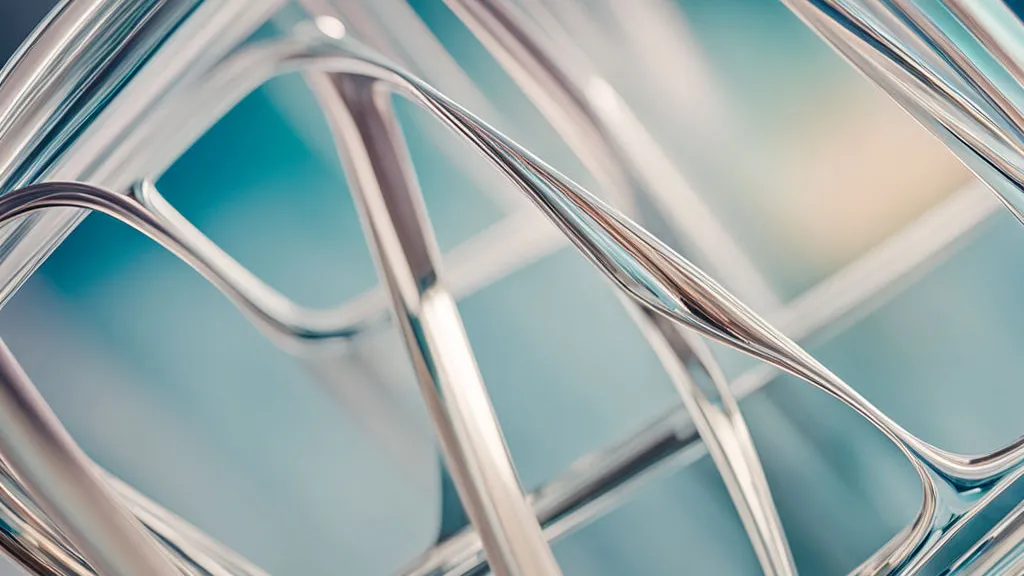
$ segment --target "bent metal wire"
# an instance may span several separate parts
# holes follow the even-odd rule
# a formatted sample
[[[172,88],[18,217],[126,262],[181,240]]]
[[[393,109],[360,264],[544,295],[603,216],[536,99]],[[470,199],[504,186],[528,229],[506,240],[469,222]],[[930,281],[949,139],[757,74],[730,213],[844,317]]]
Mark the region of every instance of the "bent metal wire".
[[[331,127],[372,248],[444,454],[472,527],[446,540],[409,567],[407,574],[475,573],[486,566],[498,574],[559,574],[547,542],[596,514],[604,496],[641,477],[670,455],[693,453],[699,438],[718,467],[766,574],[794,574],[796,569],[735,396],[699,336],[715,339],[816,385],[854,410],[886,436],[911,461],[924,487],[921,509],[913,523],[857,569],[858,573],[919,573],[965,525],[1024,474],[1024,440],[986,454],[961,456],[930,445],[906,431],[697,267],[639,225],[651,215],[621,214],[412,75],[350,38],[342,21],[319,6],[279,38],[245,41],[279,7],[278,2],[160,3],[83,0],[62,5],[6,70],[0,98],[9,108],[0,125],[0,167],[7,193],[0,197],[0,223],[8,223],[0,269],[7,298],[86,211],[103,212],[143,232],[195,268],[279,346],[300,357],[328,353],[381,320],[378,308],[348,307],[317,312],[299,307],[252,275],[175,212],[150,181],[217,116],[274,74],[304,72]],[[397,92],[417,102],[491,161],[623,294],[623,301],[672,378],[690,418],[674,414],[596,460],[590,469],[569,474],[528,498],[522,493],[449,289],[439,269],[437,250],[387,93]],[[261,574],[258,569],[101,470],[77,448],[5,348],[0,350],[0,489],[0,513],[6,521],[2,544],[22,564],[41,574]],[[580,60],[566,61],[514,6],[497,0],[449,0],[449,4],[495,55],[596,175],[611,199],[649,198],[678,217],[664,233],[690,235],[710,268],[757,291],[757,272],[708,223],[688,186],[605,83],[598,102],[584,88],[599,79]],[[1005,156],[1021,149],[1013,101],[950,54],[895,50],[934,32],[910,2],[793,2],[791,7],[859,65],[872,72],[906,107],[959,142],[954,147],[980,175],[1021,219],[1015,164]],[[887,284],[928,258],[992,210],[985,204],[944,237],[907,233],[906,246],[915,249],[912,260],[873,266],[870,260],[840,274]],[[1004,566],[1015,561],[1018,508],[957,562],[957,569]],[[55,111],[106,114],[99,100],[68,100],[82,93],[120,99],[126,105],[79,136],[53,118]],[[76,92],[67,85],[92,80],[87,66],[114,59],[132,71],[131,83]],[[832,290],[827,311],[802,329],[810,334],[870,296]],[[1014,53],[978,26],[963,3],[949,2],[1009,69]],[[895,39],[893,17],[914,33]],[[162,59],[165,69],[128,66]],[[746,391],[764,381],[763,372],[749,377]],[[675,442],[655,453],[651,448],[667,438]],[[73,65],[52,56],[74,54]]]

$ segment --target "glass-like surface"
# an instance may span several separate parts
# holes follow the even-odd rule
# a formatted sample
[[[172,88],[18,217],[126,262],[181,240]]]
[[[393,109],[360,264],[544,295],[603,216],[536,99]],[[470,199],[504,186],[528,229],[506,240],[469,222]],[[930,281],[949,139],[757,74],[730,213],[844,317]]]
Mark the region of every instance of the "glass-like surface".
[[[106,218],[90,217],[0,317],[7,339],[73,434],[98,461],[273,573],[391,573],[430,544],[443,506],[427,427],[395,334],[383,333],[364,345],[354,378],[370,375],[390,386],[419,429],[422,452],[396,457],[394,443],[366,426],[356,402],[348,412],[316,386],[315,376],[263,340],[210,287],[148,241]],[[727,146],[738,184],[711,186],[707,198],[788,299],[873,245],[959,185],[965,177],[945,152],[846,69],[780,8],[746,8],[764,17],[756,26],[695,3],[683,7],[725,92],[732,95],[745,138],[740,152]],[[461,300],[460,309],[524,484],[535,489],[581,456],[615,442],[679,403],[666,377],[602,279],[572,251],[559,248]],[[304,304],[323,306],[345,301],[375,284],[375,272],[342,176],[298,79],[285,77],[243,101],[159,179],[160,191],[205,232],[274,286]],[[1010,218],[1000,213],[953,256],[880,309],[811,351],[900,423],[936,445],[965,452],[992,449],[1018,436],[1013,403],[1015,296],[1024,281],[1004,259],[1022,239]],[[839,573],[852,568],[910,520],[920,492],[905,461],[862,421],[819,393],[780,378],[743,402],[799,566],[804,573]],[[555,550],[566,574],[660,573],[686,569],[702,573],[755,573],[758,566],[711,461],[707,459],[644,486],[621,508],[559,542]],[[442,250],[452,250],[510,213],[499,195],[480,188],[427,133],[420,110],[398,107]],[[588,186],[588,176],[494,65],[465,63],[478,49],[450,18],[418,9],[503,116],[494,123]],[[820,230],[802,211],[842,215],[839,223]],[[687,141],[686,132],[661,127],[665,141]],[[38,353],[45,346],[66,351],[62,362]],[[878,126],[885,126],[891,138],[874,147]],[[838,516],[848,520],[826,533],[820,527]],[[709,164],[708,181],[728,170]],[[740,374],[749,363],[736,361],[729,372]],[[451,150],[468,150],[449,137]]]

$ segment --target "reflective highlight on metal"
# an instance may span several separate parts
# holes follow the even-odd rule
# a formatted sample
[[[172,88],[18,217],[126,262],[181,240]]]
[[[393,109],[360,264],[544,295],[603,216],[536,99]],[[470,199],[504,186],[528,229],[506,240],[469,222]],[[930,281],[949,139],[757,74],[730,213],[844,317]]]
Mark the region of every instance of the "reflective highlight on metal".
[[[638,210],[633,220],[567,178],[427,84],[348,37],[344,23],[322,16],[297,26],[292,35],[267,41],[242,41],[278,3],[242,10],[242,3],[201,3],[168,15],[166,34],[140,46],[213,37],[228,28],[215,52],[190,51],[173,69],[186,77],[187,104],[177,108],[169,102],[170,87],[138,81],[124,90],[146,93],[116,127],[90,134],[89,155],[58,155],[38,142],[46,131],[48,90],[61,91],[66,75],[84,72],[52,58],[92,47],[105,22],[137,15],[116,1],[67,4],[2,77],[0,99],[16,112],[0,118],[1,168],[0,224],[13,224],[0,252],[1,297],[9,296],[87,210],[105,213],[144,233],[196,269],[278,345],[299,356],[328,353],[380,322],[379,306],[318,311],[299,307],[241,266],[177,213],[148,180],[222,111],[272,76],[289,71],[305,71],[328,119],[362,213],[363,225],[447,462],[473,526],[436,546],[404,574],[469,574],[488,568],[499,574],[560,574],[547,542],[587,521],[665,463],[700,458],[698,438],[716,462],[766,574],[794,574],[796,569],[736,398],[766,382],[762,369],[730,388],[701,337],[711,338],[803,379],[844,403],[885,435],[913,464],[923,486],[923,502],[915,521],[857,569],[857,573],[918,574],[965,525],[1024,474],[1024,439],[986,454],[961,455],[933,446],[908,432],[714,279],[637,223],[647,216]],[[392,91],[413,99],[492,162],[617,289],[679,391],[689,418],[678,411],[594,460],[589,469],[560,477],[537,493],[524,497],[459,317],[453,292],[444,284],[432,231],[422,214],[420,194],[388,99]],[[31,570],[43,574],[262,574],[258,569],[101,470],[74,445],[5,347],[0,346],[0,512],[4,525],[0,545]],[[786,1],[795,11],[946,141],[1023,222],[1024,130],[1014,88],[989,77],[912,1]],[[597,75],[571,76],[585,64],[563,61],[513,8],[496,0],[448,0],[597,174],[606,198],[633,204],[642,194],[658,203],[692,195],[684,179],[651,148],[625,108]],[[942,227],[896,240],[915,255],[909,262],[880,256],[840,273],[824,294],[842,305],[815,308],[813,293],[802,311],[790,311],[796,339],[813,334],[875,295],[855,287],[877,276],[876,292],[915,268],[991,214],[991,205],[981,204]],[[952,572],[1005,573],[1019,563],[1019,506],[951,567]],[[1024,80],[1011,38],[992,22],[982,3],[942,2],[1013,79]],[[697,251],[731,281],[757,292],[756,270],[713,241]],[[139,160],[153,149],[132,150],[141,137],[209,105],[155,160]],[[681,237],[710,224],[693,204],[671,208],[685,214]],[[164,2],[135,7],[160,21]],[[219,26],[188,28],[202,16]],[[107,19],[76,9],[111,10]],[[125,36],[100,46],[118,51]],[[89,181],[33,183],[42,178]],[[32,75],[48,69],[47,80]]]
[[[1024,149],[1021,81],[1020,50],[1024,25],[1008,4],[998,0],[973,2],[954,0],[926,1],[915,0],[786,0],[786,4],[833,46],[939,138],[995,193],[1020,222],[1024,222],[1021,170]],[[1013,546],[1005,548],[1013,533],[1004,524],[993,528],[980,560],[969,563],[976,567],[1000,562],[994,555],[1012,553]],[[953,41],[965,35],[973,41]],[[1016,452],[1017,444],[1008,453]]]
[[[561,573],[533,515],[525,500],[455,304],[438,271],[438,251],[401,133],[391,108],[389,91],[376,86],[373,79],[339,76],[334,79],[334,89],[323,83],[317,90],[350,177],[370,245],[374,247],[381,277],[392,295],[394,316],[401,330],[452,476],[471,520],[478,528],[493,571],[500,575],[522,574],[553,575]]]
[[[77,543],[84,555],[100,573],[121,575],[142,574],[174,575],[174,567],[130,514],[120,506],[107,485],[89,465],[87,457],[75,445],[23,372],[6,346],[0,344],[0,450],[34,498],[64,533]]]
[[[1020,80],[1009,43],[1020,42],[1021,22],[1001,0],[976,2],[900,0],[785,0],[786,4],[845,57],[880,86],[902,106],[946,144],[978,177],[992,188],[1019,220],[1024,218],[1020,191],[1023,181],[1020,169],[1022,145]],[[973,35],[981,47],[958,45],[950,38],[959,27]],[[993,61],[1002,66],[1009,77],[982,73],[984,65]]]
[[[581,55],[572,61],[562,56],[572,52],[546,47],[539,30],[533,30],[526,15],[518,13],[513,5],[503,2],[451,0],[447,2],[518,83],[596,176],[602,189],[617,192],[604,197],[650,195],[653,202],[666,208],[664,199],[679,198],[691,200],[674,212],[689,214],[692,221],[680,221],[679,232],[685,235],[699,221],[707,231],[687,237],[703,255],[737,286],[745,287],[755,300],[767,305],[778,306],[765,280],[720,229],[719,225],[660,151],[611,86],[593,71]],[[680,393],[731,494],[765,574],[796,574],[796,569],[758,457],[736,401],[718,365],[703,342],[647,310],[641,310],[628,302],[624,303]],[[630,167],[641,158],[658,160],[668,168],[657,170]],[[637,184],[644,175],[671,173],[671,179],[648,176],[645,187]],[[652,143],[645,147],[635,146],[638,141]]]

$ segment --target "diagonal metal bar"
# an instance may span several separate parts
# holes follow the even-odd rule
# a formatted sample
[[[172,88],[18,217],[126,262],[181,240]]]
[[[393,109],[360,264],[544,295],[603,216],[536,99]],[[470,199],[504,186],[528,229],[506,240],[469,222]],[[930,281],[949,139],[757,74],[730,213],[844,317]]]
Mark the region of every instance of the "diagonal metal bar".
[[[1000,204],[977,182],[971,182],[884,243],[799,297],[779,320],[781,328],[791,337],[803,343],[820,342],[869,313],[915,280],[999,210]],[[686,466],[708,454],[693,422],[683,407],[678,407],[611,448],[584,457],[574,466],[531,494],[534,510],[545,528],[545,536],[554,539],[595,520],[625,500],[635,489],[665,474]],[[426,576],[434,574],[473,574],[483,562],[477,536],[468,529],[429,550],[406,567],[401,574],[409,576]],[[741,399],[757,391],[779,374],[775,369],[760,364],[732,382],[734,394]]]
[[[446,0],[448,5],[492,53],[537,106],[599,182],[609,202],[615,205],[633,206],[638,199],[625,192],[632,189],[642,190],[669,221],[668,229],[695,248],[721,277],[760,310],[772,310],[778,303],[778,298],[755,266],[738,246],[690,184],[613,88],[569,45],[548,46],[551,42],[530,30],[525,16],[519,14],[510,3],[493,0]],[[631,217],[639,213],[634,209],[624,211]]]
[[[171,576],[192,572],[175,565],[137,521],[122,505],[57,419],[4,343],[0,340],[0,451],[19,479],[50,517],[82,552],[99,573],[114,576],[131,576],[141,574]]]
[[[336,94],[332,101],[324,91],[316,90],[337,140],[369,242],[377,260],[381,278],[391,294],[396,321],[404,338],[447,464],[469,517],[479,532],[493,570],[501,576],[562,574],[524,497],[454,301],[442,283],[435,239],[423,212],[422,200],[399,128],[390,109],[390,95],[377,87],[375,80],[353,77],[333,76]]]
[[[626,196],[637,206],[643,194],[656,195],[648,186],[658,178],[645,172],[651,166],[634,166],[615,144],[621,140],[622,122],[608,122],[608,114],[579,81],[593,85],[603,81],[581,55],[573,60],[547,46],[536,27],[510,3],[497,0],[448,0],[448,4],[504,67],[567,141],[576,154],[592,168],[601,168],[596,174],[600,186]],[[623,299],[626,307],[681,396],[715,462],[737,510],[765,574],[795,574],[796,569],[756,451],[736,401],[715,359],[700,337],[682,331],[666,319]],[[733,258],[724,262],[706,257],[734,278],[759,276],[737,247],[735,252],[716,254]],[[692,238],[698,232],[707,234],[708,227],[692,232],[683,226],[681,233]],[[708,240],[696,242],[702,248],[719,243]],[[775,294],[757,294],[758,300],[773,299]],[[644,223],[649,219],[641,210],[637,221]],[[619,116],[630,114],[622,103]]]

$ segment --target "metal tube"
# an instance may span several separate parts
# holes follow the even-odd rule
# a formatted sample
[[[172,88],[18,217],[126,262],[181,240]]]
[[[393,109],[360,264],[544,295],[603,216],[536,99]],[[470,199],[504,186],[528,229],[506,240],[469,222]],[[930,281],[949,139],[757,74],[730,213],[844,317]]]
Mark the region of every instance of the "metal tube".
[[[437,245],[424,213],[421,196],[399,127],[390,106],[390,94],[370,78],[332,76],[336,94],[332,102],[324,90],[317,90],[346,166],[368,240],[376,257],[380,274],[391,295],[395,315],[448,465],[467,513],[480,534],[493,570],[498,575],[544,576],[561,574],[537,521],[526,502],[453,299],[442,283]]]
[[[115,576],[136,576],[142,574],[158,576],[175,576],[181,574],[143,528],[120,503],[103,480],[96,473],[88,459],[63,428],[4,343],[0,340],[0,450],[34,498],[71,538],[99,574]]]

